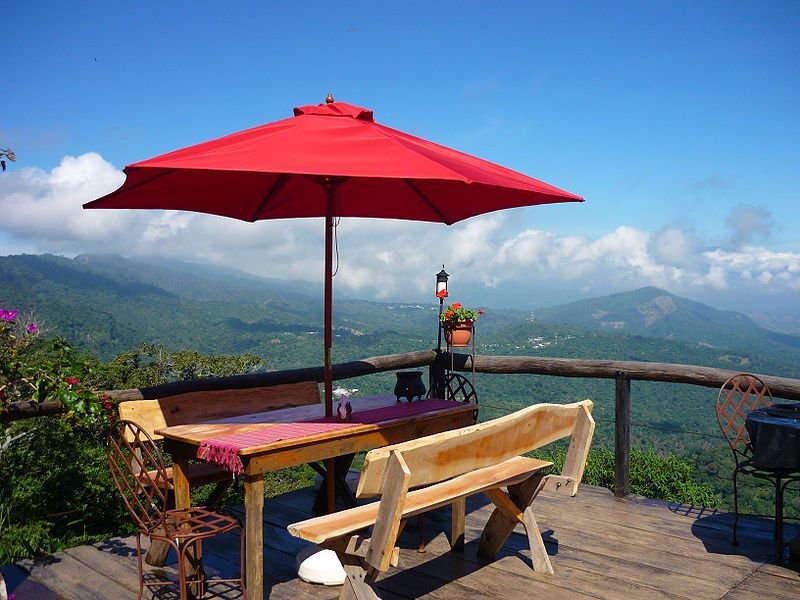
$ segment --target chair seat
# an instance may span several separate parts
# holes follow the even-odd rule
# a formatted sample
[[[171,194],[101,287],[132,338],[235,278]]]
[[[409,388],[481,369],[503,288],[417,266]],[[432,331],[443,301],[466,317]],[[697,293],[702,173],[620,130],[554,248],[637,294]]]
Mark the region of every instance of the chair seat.
[[[204,538],[241,528],[240,524],[234,517],[209,510],[204,507],[191,507],[183,509],[173,509],[165,512],[165,522],[151,531],[152,537],[167,540],[178,538],[185,540],[191,538]]]
[[[779,477],[783,478],[790,477],[794,477],[800,474],[800,470],[793,468],[776,468],[758,467],[754,465],[752,459],[748,460],[740,460],[738,467],[738,471],[757,477]]]

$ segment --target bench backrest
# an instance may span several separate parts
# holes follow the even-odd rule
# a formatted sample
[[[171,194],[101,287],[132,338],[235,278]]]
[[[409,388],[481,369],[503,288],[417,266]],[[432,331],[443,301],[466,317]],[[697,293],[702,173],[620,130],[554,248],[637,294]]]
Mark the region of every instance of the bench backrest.
[[[592,401],[585,401],[564,405],[538,404],[490,421],[373,450],[367,454],[357,493],[359,497],[379,494],[381,498],[372,537],[366,550],[365,561],[380,571],[386,570],[392,562],[395,542],[400,529],[404,502],[410,488],[437,483],[477,470],[493,466],[562,438],[571,437],[561,476],[545,475],[543,486],[561,494],[575,495],[584,471],[595,423],[591,416]]]
[[[120,419],[134,421],[154,439],[162,439],[154,433],[156,429],[168,426],[192,423],[279,409],[320,403],[319,385],[313,381],[252,388],[189,392],[159,399],[124,401],[118,405]]]
[[[537,404],[493,420],[373,450],[367,454],[357,490],[357,497],[368,497],[380,494],[387,462],[393,452],[399,453],[410,472],[409,486],[413,488],[439,482],[477,469],[494,465],[571,435],[571,441],[562,474],[573,479],[575,492],[582,477],[594,428],[594,421],[591,416],[592,401],[584,401],[565,405]]]

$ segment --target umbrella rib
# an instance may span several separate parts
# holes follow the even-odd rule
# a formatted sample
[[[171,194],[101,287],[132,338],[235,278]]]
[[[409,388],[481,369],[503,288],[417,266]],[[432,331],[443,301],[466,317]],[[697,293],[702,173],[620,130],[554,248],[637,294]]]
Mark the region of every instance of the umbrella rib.
[[[452,225],[454,221],[453,221],[440,211],[438,207],[432,203],[429,199],[412,181],[408,179],[403,179],[407,184],[434,212],[438,215],[442,222],[448,225]]]
[[[283,172],[274,183],[271,188],[259,204],[253,215],[253,221],[258,219],[264,209],[280,191],[284,186],[288,180],[289,174]]]

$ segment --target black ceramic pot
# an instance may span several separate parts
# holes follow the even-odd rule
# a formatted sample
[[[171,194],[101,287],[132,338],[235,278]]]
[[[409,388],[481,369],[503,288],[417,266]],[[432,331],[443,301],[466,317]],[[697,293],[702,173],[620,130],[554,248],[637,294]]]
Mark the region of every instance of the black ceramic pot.
[[[409,371],[407,372],[396,372],[397,382],[393,391],[399,403],[401,397],[405,397],[411,402],[415,397],[422,399],[426,393],[426,389],[422,379],[423,371]]]

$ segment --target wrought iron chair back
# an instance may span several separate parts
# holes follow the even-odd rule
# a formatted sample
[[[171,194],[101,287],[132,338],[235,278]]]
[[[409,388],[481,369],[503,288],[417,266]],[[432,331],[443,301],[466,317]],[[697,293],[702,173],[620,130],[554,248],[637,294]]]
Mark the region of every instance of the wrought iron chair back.
[[[731,377],[722,385],[718,394],[716,409],[716,414],[719,426],[734,455],[737,467],[743,462],[751,459],[750,441],[745,424],[747,414],[753,410],[774,404],[772,395],[767,385],[755,375],[743,373],[739,373]]]
[[[147,432],[132,421],[120,420],[113,424],[108,435],[107,460],[113,479],[131,516],[139,528],[148,531],[164,523],[167,506],[167,491],[171,486],[160,450]]]

